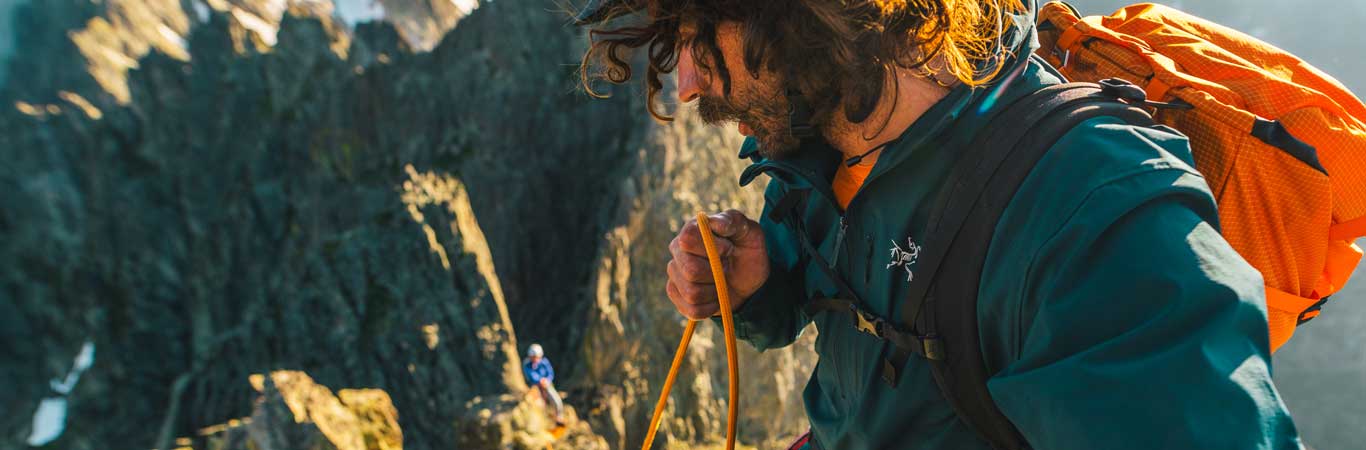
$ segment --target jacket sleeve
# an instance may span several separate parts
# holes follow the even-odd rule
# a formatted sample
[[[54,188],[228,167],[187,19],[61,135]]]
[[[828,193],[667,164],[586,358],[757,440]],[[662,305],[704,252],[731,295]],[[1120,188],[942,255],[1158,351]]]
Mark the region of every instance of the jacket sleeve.
[[[1133,174],[1095,189],[1032,257],[1024,279],[1015,358],[987,384],[1002,411],[1013,421],[1034,448],[1061,449],[1297,449],[1300,445],[1295,427],[1272,382],[1263,285],[1260,274],[1240,257],[1218,233],[1214,202],[1202,178],[1182,170],[1161,170]]]
[[[533,385],[539,383],[539,377],[537,373],[533,369],[532,365],[526,362],[523,362],[522,366],[524,374],[529,384]]]
[[[807,299],[804,277],[801,272],[805,265],[805,258],[794,238],[786,227],[769,219],[768,214],[772,204],[782,195],[777,183],[770,183],[765,193],[766,203],[759,220],[763,231],[770,264],[770,275],[763,285],[734,312],[737,338],[747,341],[759,351],[787,346],[794,342],[811,319],[803,310]],[[713,317],[714,321],[720,326],[720,317]]]
[[[552,364],[548,358],[543,358],[544,368],[541,378],[546,379],[552,382],[554,381],[554,370]]]

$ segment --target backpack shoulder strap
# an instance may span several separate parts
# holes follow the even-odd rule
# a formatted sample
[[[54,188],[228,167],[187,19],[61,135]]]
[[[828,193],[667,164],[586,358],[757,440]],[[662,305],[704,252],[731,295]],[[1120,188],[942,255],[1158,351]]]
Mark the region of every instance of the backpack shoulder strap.
[[[1141,104],[1144,99],[1131,97],[1132,92],[1108,84],[1070,83],[1045,87],[1010,104],[983,128],[957,163],[930,219],[926,241],[942,244],[923,248],[900,321],[924,338],[941,340],[942,357],[930,360],[933,376],[959,418],[997,449],[1028,449],[1028,444],[1018,430],[998,409],[985,385],[991,375],[983,357],[977,319],[977,297],[982,271],[998,220],[1027,175],[1058,139],[1085,120],[1105,116],[1117,117],[1131,124],[1150,126],[1154,123],[1145,110],[1120,100]],[[908,355],[898,349],[893,356],[895,367],[901,367]]]

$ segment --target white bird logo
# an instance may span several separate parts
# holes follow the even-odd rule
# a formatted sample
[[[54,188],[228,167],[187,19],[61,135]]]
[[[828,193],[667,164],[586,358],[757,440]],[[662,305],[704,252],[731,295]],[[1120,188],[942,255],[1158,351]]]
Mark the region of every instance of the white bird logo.
[[[907,282],[912,282],[914,274],[911,267],[916,261],[920,252],[921,247],[908,237],[907,240],[907,246],[904,250],[894,241],[892,241],[893,246],[890,250],[891,256],[891,262],[885,267],[890,270],[894,267],[902,267],[907,272]]]

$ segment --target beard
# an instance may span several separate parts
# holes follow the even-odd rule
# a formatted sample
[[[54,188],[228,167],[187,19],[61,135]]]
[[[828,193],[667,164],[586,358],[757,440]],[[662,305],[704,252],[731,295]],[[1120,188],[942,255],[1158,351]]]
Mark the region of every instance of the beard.
[[[790,155],[798,149],[800,141],[793,135],[788,115],[789,108],[787,99],[781,95],[774,95],[743,101],[744,95],[737,93],[733,97],[736,101],[720,98],[703,96],[699,99],[698,108],[699,116],[704,123],[711,125],[719,125],[729,122],[743,123],[753,131],[753,136],[759,143],[758,151],[762,157],[773,159]]]

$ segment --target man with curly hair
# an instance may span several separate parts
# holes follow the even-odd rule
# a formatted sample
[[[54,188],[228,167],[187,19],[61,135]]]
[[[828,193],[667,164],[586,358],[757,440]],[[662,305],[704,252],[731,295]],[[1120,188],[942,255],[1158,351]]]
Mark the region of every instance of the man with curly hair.
[[[591,92],[594,79],[623,84],[633,77],[633,50],[643,53],[647,111],[661,120],[662,75],[675,74],[677,101],[695,104],[707,124],[735,123],[746,138],[739,156],[754,161],[739,180],[743,186],[761,174],[770,175],[764,212],[721,211],[710,222],[724,257],[739,336],[760,350],[790,345],[807,323],[816,323],[819,363],[802,396],[812,431],[805,448],[838,449],[1299,449],[1298,434],[1271,380],[1262,278],[1219,235],[1212,191],[1194,167],[1186,138],[1167,128],[1101,115],[1064,130],[1027,172],[997,218],[968,299],[921,296],[922,303],[905,301],[924,283],[928,293],[942,292],[943,283],[924,260],[949,245],[934,226],[951,190],[973,183],[957,174],[963,158],[980,158],[977,135],[1011,126],[992,122],[998,113],[1063,78],[1031,53],[1035,46],[1031,6],[1008,0],[605,0],[593,2],[577,21],[590,27],[591,47],[584,60],[584,86]],[[670,244],[667,296],[684,316],[697,319],[716,316],[719,306],[696,223],[690,221]],[[941,373],[951,327],[976,324],[972,352],[985,374],[979,390],[987,404],[964,401],[955,387],[967,382]],[[920,314],[934,302],[975,302],[971,323],[947,324]],[[936,320],[943,335],[924,329]]]

